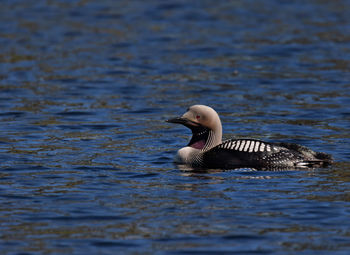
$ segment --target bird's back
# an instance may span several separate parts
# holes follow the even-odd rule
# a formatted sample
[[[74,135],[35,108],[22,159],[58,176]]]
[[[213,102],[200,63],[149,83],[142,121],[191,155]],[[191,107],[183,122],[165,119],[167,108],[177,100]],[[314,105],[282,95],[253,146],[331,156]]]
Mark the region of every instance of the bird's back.
[[[271,143],[253,139],[231,139],[225,141],[219,145],[203,153],[203,166],[209,168],[219,168],[228,169],[240,167],[252,167],[260,170],[262,169],[291,168],[319,166],[324,166],[332,162],[332,158],[330,155],[323,153],[315,152],[303,146],[291,143]]]

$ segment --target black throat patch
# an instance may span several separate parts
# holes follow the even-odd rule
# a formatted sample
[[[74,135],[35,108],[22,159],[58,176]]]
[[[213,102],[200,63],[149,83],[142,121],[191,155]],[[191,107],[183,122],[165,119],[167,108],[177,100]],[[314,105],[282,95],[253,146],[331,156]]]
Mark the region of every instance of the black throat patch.
[[[207,128],[202,126],[198,126],[196,127],[191,127],[192,133],[192,137],[188,145],[186,145],[194,148],[199,149],[205,148],[204,147],[208,139],[210,129]]]

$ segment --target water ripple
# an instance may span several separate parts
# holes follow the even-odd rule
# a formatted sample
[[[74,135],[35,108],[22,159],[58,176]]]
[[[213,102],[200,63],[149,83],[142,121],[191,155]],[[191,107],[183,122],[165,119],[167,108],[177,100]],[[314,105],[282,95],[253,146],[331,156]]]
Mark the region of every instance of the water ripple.
[[[1,1],[0,49],[0,254],[114,254],[118,253],[175,254],[347,254],[350,248],[348,220],[350,216],[350,152],[349,45],[349,5],[346,0],[332,1],[285,2],[272,0],[260,1],[205,1],[108,1]],[[272,141],[296,142],[333,155],[336,162],[332,167],[307,171],[255,171],[249,169],[197,171],[172,164],[176,151],[187,144],[191,132],[184,127],[168,125],[165,120],[183,113],[191,104],[210,104],[221,116],[225,138],[248,137]]]

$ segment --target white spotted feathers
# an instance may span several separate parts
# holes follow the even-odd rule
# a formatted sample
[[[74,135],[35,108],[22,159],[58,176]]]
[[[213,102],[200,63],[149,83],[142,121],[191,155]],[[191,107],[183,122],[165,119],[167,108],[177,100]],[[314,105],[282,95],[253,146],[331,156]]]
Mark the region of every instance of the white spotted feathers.
[[[235,151],[252,153],[255,152],[270,152],[272,151],[277,152],[285,148],[278,147],[268,143],[259,140],[247,139],[231,139],[225,141],[219,145],[218,144],[218,148],[223,149],[225,149]]]

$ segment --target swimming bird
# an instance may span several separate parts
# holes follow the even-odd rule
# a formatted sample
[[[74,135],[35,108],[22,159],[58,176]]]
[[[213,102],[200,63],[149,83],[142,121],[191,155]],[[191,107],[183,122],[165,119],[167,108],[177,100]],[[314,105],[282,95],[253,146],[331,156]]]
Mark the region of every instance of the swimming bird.
[[[333,160],[331,155],[321,152],[315,152],[308,148],[297,144],[280,142],[274,143],[249,138],[245,139],[231,139],[222,141],[222,127],[220,119],[217,113],[213,108],[203,105],[193,105],[180,117],[167,120],[167,122],[181,124],[192,130],[192,137],[188,145],[178,150],[175,160],[176,163],[187,165],[196,168],[230,169],[246,167],[259,170],[300,168],[313,167],[323,167],[331,164]]]

